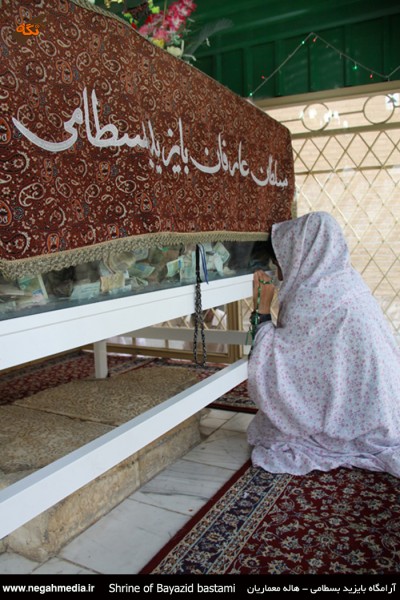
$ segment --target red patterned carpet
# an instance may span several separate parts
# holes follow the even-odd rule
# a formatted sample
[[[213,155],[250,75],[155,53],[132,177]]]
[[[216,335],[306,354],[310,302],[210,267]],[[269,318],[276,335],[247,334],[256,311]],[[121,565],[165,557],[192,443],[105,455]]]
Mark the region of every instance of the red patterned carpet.
[[[48,388],[57,386],[76,379],[90,378],[95,377],[93,353],[81,351],[75,351],[64,355],[48,359],[28,366],[24,366],[19,369],[13,370],[0,375],[0,404],[6,404]],[[135,368],[172,365],[192,370],[201,380],[213,374],[225,365],[210,364],[203,368],[196,367],[193,362],[179,360],[155,358],[139,358],[124,356],[108,355],[109,373],[111,377]],[[210,405],[210,407],[243,412],[255,412],[256,408],[247,396],[247,382],[244,382]]]
[[[212,498],[143,570],[142,574],[188,574],[295,575],[377,575],[400,574],[400,480],[389,475],[358,470],[337,469],[327,473],[316,471],[307,476],[273,475],[253,467],[248,463]]]

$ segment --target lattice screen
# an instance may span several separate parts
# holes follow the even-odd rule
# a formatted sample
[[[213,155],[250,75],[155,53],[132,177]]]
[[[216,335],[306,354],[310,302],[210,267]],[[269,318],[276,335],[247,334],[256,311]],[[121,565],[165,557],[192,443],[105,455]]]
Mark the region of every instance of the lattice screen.
[[[291,130],[295,161],[297,215],[301,215],[311,211],[324,210],[331,213],[343,227],[349,245],[353,265],[359,271],[384,310],[400,343],[400,120],[400,85],[386,90],[380,89],[373,94],[361,94],[356,97],[341,97],[310,103],[303,102],[292,106],[265,109],[271,116],[285,124]]]

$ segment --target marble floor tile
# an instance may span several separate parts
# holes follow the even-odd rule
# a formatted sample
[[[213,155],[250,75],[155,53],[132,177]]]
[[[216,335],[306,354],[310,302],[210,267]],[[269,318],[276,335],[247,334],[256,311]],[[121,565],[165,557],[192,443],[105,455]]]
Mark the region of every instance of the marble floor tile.
[[[233,474],[235,470],[189,461],[184,458],[177,461],[156,476],[131,496],[132,499],[165,509],[175,511],[190,516],[196,513],[220,488]]]
[[[237,414],[230,411],[226,411],[217,409],[211,409],[205,408],[201,416],[200,427],[201,433],[206,436],[210,435],[213,431],[221,427],[227,421],[232,418],[232,415]]]
[[[187,521],[188,517],[181,514],[128,499],[118,506],[65,547],[59,552],[59,557],[100,573],[123,574],[135,574],[156,554]]]
[[[81,566],[65,560],[55,557],[42,564],[38,568],[33,571],[33,574],[97,574],[96,572],[85,568]]]
[[[232,411],[217,409],[211,408],[202,409],[204,410],[204,412],[201,417],[201,418],[205,417],[209,418],[210,417],[216,420],[217,421],[225,421],[231,418],[231,416],[238,413],[236,413]]]
[[[250,458],[250,447],[247,442],[246,434],[221,428],[217,430],[199,444],[185,455],[184,459],[189,461],[198,462],[209,465],[217,466],[236,471],[239,468]]]
[[[0,574],[25,574],[30,573],[40,564],[30,560],[17,554],[5,552],[0,555]]]
[[[250,413],[234,413],[234,416],[225,422],[221,427],[222,430],[228,430],[246,433],[250,423],[253,419],[255,415]]]

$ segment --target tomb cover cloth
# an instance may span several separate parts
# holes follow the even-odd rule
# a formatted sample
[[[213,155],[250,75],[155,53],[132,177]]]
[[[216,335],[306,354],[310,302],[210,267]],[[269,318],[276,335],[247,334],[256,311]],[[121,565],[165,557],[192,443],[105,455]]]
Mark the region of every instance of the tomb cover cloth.
[[[125,252],[139,247],[220,241],[240,241],[265,239],[272,223],[289,219],[294,190],[293,157],[290,133],[283,125],[195,68],[145,39],[119,18],[83,0],[47,2],[40,0],[25,2],[11,0],[3,3],[0,19],[1,58],[0,171],[0,270],[8,277],[40,273],[92,260],[101,260],[112,252]]]
[[[253,447],[252,462],[270,472],[303,475],[313,470],[329,471],[338,467],[354,467],[387,472],[400,478],[400,350],[378,303],[361,277],[351,265],[348,247],[340,226],[332,216],[324,212],[316,212],[272,226],[272,243],[284,277],[278,294],[280,307],[277,328],[268,322],[257,332],[250,362],[248,382],[250,397],[260,409],[249,427],[248,440]]]

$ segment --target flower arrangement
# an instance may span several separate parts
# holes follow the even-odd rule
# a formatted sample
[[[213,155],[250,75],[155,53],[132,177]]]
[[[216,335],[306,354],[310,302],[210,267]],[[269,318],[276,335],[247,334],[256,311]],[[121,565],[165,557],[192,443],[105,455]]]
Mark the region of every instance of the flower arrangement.
[[[184,39],[189,30],[188,26],[188,22],[192,13],[196,8],[196,4],[190,0],[177,0],[171,4],[167,10],[154,12],[152,5],[152,0],[148,2],[151,13],[147,18],[144,24],[137,30],[142,34],[158,46],[177,56],[183,55]]]
[[[231,26],[232,22],[226,18],[204,26],[194,37],[189,24],[194,21],[191,17],[197,6],[192,0],[176,0],[168,6],[165,0],[163,10],[154,5],[154,0],[143,0],[133,8],[127,9],[127,0],[104,0],[105,7],[109,9],[112,3],[123,4],[121,16],[130,23],[135,30],[156,45],[164,49],[173,55],[188,61],[195,60],[194,53],[204,41],[209,45],[208,38],[218,32]],[[185,49],[185,42],[190,34],[191,38]]]
[[[166,50],[175,56],[180,57],[183,55],[185,37],[189,31],[188,22],[192,13],[196,8],[196,4],[191,0],[177,0],[168,7],[166,1],[163,10],[158,7],[154,6],[153,0],[148,0],[133,9],[125,11],[122,14],[139,33],[156,45]]]

